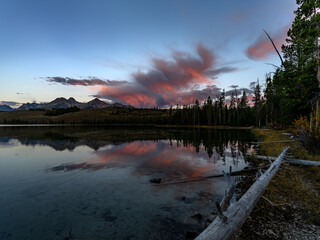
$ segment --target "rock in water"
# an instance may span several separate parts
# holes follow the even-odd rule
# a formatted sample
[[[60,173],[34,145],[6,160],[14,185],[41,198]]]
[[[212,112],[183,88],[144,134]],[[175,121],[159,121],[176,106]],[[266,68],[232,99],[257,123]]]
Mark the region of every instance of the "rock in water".
[[[150,182],[155,183],[160,183],[161,182],[161,178],[156,178],[154,179],[150,179]]]

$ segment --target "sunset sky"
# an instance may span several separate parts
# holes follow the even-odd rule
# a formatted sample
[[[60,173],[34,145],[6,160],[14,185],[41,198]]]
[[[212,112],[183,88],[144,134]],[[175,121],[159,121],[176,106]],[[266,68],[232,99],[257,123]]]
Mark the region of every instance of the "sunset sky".
[[[89,101],[98,96],[101,100],[130,104],[136,107],[165,107],[171,104],[181,104],[192,102],[195,98],[202,100],[210,96],[214,98],[223,89],[230,94],[231,85],[237,85],[241,88],[249,88],[249,83],[258,80],[264,84],[265,74],[275,69],[266,63],[280,65],[279,60],[262,29],[266,29],[279,48],[285,41],[286,33],[294,17],[293,11],[297,8],[294,0],[246,0],[242,1],[168,0],[157,1],[153,0],[101,1],[61,0],[0,0],[0,103],[15,106],[20,103],[36,101],[41,102],[51,101],[58,97],[73,97],[79,101]]]

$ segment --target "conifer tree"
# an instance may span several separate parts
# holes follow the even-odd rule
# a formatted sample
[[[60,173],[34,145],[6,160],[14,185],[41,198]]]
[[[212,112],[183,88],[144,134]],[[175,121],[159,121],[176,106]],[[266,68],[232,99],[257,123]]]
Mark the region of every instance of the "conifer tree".
[[[292,123],[292,121],[302,115],[308,115],[311,110],[310,101],[319,90],[319,82],[317,77],[319,66],[319,46],[318,46],[320,19],[320,0],[297,0],[298,8],[294,13],[296,15],[291,27],[287,33],[288,37],[286,40],[287,44],[282,46],[282,50],[284,58],[283,68],[278,68],[275,73],[272,80],[267,83],[267,102],[273,101],[273,103],[277,102],[274,109],[275,119],[287,125]]]

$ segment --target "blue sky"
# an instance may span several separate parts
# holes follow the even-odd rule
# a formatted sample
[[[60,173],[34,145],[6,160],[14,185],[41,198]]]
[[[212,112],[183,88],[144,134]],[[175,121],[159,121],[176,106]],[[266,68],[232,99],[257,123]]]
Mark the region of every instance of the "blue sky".
[[[0,101],[26,102],[31,101],[43,102],[50,101],[57,97],[73,97],[80,101],[87,101],[97,96],[105,100],[116,101],[124,103],[134,103],[138,106],[146,106],[175,104],[178,99],[189,99],[193,93],[200,98],[211,92],[210,88],[230,90],[230,85],[248,88],[250,82],[256,81],[258,77],[262,83],[266,73],[275,69],[266,63],[279,64],[279,60],[270,46],[266,45],[267,40],[262,31],[264,28],[274,38],[279,46],[284,43],[285,33],[294,18],[293,12],[297,7],[294,0],[206,1],[177,0],[165,1],[102,1],[58,0],[52,1],[24,0],[0,0]],[[214,58],[206,68],[193,68],[194,59],[204,62],[198,51],[201,44]],[[180,80],[173,76],[163,79],[167,69],[160,69],[155,60],[162,60],[168,68],[181,70]],[[95,79],[126,82],[123,84],[72,84],[68,79],[82,81]],[[222,69],[218,74],[209,76],[208,71]],[[164,85],[170,84],[170,89],[155,89]],[[181,67],[184,61],[188,61],[187,69]],[[159,71],[162,77],[153,78]],[[136,101],[131,99],[140,97],[145,96]],[[199,71],[196,75],[193,70]],[[252,51],[248,52],[250,46]]]

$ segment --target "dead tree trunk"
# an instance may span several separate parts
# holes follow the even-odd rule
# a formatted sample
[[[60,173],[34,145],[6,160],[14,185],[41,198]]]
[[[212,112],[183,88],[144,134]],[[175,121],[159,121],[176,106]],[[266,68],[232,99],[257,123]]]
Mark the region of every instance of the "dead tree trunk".
[[[241,198],[239,201],[230,207],[225,211],[221,217],[217,217],[195,240],[207,240],[211,239],[220,240],[225,240],[230,239],[236,234],[250,214],[256,204],[262,195],[266,187],[269,183],[272,178],[278,170],[285,156],[287,149],[286,147],[278,157],[271,165],[265,173],[260,176],[257,180]]]
[[[274,43],[274,42],[268,33],[264,30],[263,30],[271,42],[274,48],[280,59],[282,66],[284,66],[284,62],[277,48]]]
[[[224,177],[226,175],[222,174],[216,174],[218,175],[214,175],[202,177],[192,179],[188,179],[179,181],[163,183],[162,182],[161,186],[164,185],[180,184],[184,183],[188,183],[193,182],[206,180],[212,178]],[[237,171],[231,172],[230,171],[230,176],[237,176],[253,174],[258,171],[262,169],[263,171],[263,168],[254,168],[250,169],[245,169]]]
[[[320,166],[320,161],[300,160],[302,159],[285,159],[284,161],[291,164],[301,165],[308,166]],[[256,156],[258,159],[275,160],[277,159],[275,157],[265,156],[258,155]]]
[[[303,160],[296,159],[292,159],[290,160],[285,160],[285,162],[292,164],[300,165],[309,166],[320,166],[320,162],[315,161]]]

